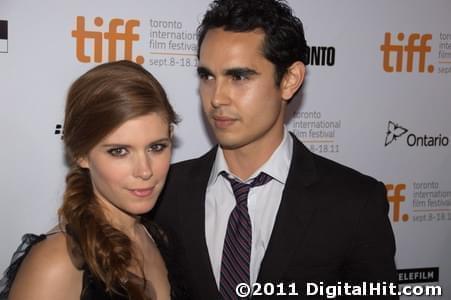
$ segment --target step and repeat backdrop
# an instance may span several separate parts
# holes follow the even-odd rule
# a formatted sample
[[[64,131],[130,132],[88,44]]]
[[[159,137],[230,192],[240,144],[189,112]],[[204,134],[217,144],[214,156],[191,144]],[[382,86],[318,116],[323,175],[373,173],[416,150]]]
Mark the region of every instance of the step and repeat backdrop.
[[[301,91],[290,104],[286,120],[287,126],[314,152],[355,168],[386,183],[390,210],[389,214],[396,237],[397,247],[396,260],[401,283],[437,284],[443,287],[444,299],[451,299],[451,18],[451,2],[446,0],[424,1],[290,0],[290,5],[303,22],[310,51],[306,80]],[[63,109],[68,86],[83,72],[100,63],[125,58],[143,65],[161,81],[182,121],[176,129],[177,146],[174,150],[173,162],[198,156],[207,151],[214,142],[202,117],[196,73],[197,59],[196,29],[210,1],[156,0],[151,1],[83,0],[58,1],[2,0],[0,4],[0,139],[1,143],[0,270],[5,269],[24,232],[44,233],[57,222],[56,211],[61,202],[66,171],[62,145]]]

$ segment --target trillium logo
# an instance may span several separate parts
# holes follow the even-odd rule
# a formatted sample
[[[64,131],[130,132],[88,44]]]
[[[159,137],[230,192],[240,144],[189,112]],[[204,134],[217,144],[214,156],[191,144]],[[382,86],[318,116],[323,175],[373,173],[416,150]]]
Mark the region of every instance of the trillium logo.
[[[405,128],[391,121],[388,122],[388,123],[385,141],[385,146],[387,146],[397,139],[402,136],[408,132],[408,129]]]

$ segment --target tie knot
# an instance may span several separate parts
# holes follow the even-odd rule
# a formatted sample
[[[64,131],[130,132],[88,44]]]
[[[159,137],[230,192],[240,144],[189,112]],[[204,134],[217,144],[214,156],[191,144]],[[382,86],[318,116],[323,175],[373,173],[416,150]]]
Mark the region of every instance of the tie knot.
[[[238,204],[243,203],[243,202],[247,203],[247,196],[251,187],[254,187],[263,185],[267,183],[272,180],[271,176],[263,172],[261,172],[250,184],[244,183],[229,177],[228,173],[224,171],[223,170],[220,174],[228,180],[231,184],[231,186]]]

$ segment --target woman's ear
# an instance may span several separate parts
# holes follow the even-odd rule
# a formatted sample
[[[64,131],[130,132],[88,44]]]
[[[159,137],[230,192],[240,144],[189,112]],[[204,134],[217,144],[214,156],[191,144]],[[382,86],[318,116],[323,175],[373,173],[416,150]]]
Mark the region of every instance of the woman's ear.
[[[304,79],[305,73],[305,65],[300,61],[296,61],[288,68],[282,79],[280,86],[282,99],[286,101],[290,100],[300,87]]]
[[[82,168],[89,169],[89,163],[88,158],[84,156],[84,157],[77,158],[76,161],[77,165]]]

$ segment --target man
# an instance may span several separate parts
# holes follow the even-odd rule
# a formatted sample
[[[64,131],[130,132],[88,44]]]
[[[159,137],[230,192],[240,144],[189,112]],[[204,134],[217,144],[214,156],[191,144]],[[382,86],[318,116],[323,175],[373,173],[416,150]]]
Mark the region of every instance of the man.
[[[156,221],[180,243],[178,257],[194,299],[239,299],[236,288],[239,283],[253,284],[253,292],[269,299],[271,290],[259,290],[258,284],[274,284],[273,296],[280,292],[276,299],[282,299],[282,294],[305,296],[307,282],[330,284],[372,282],[397,282],[394,261],[395,244],[391,226],[387,217],[388,205],[383,184],[358,172],[311,153],[296,137],[288,132],[284,125],[284,114],[288,104],[300,87],[304,79],[307,49],[301,22],[284,2],[275,0],[215,0],[207,12],[198,30],[199,89],[205,114],[219,145],[200,158],[178,163],[172,166],[162,198],[156,211]]]

